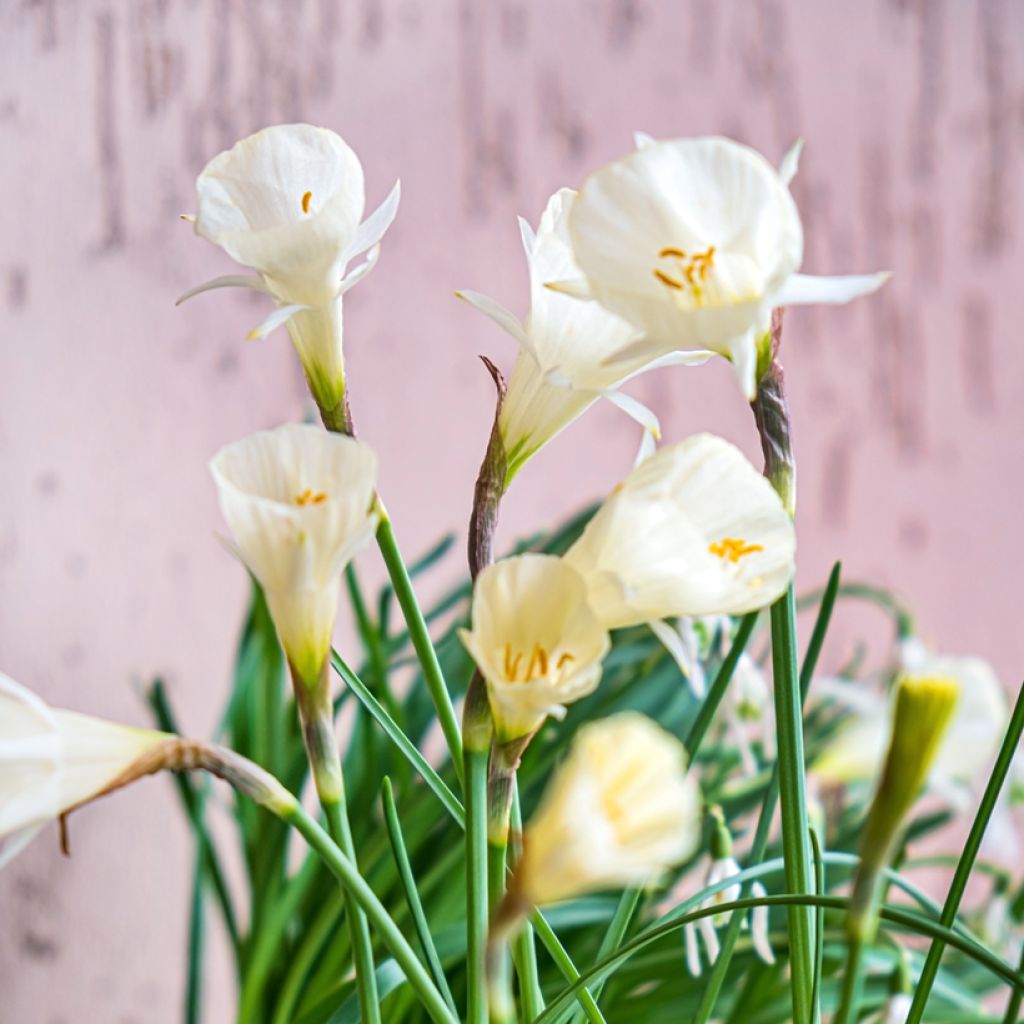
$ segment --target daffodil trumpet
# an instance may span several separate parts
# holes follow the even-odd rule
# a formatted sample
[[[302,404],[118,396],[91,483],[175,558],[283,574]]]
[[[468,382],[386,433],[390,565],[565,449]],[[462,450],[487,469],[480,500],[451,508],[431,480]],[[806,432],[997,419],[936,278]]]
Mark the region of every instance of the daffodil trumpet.
[[[352,434],[347,398],[342,342],[342,297],[376,265],[382,238],[397,214],[401,188],[396,184],[386,199],[366,220],[362,220],[365,201],[363,169],[354,151],[334,132],[302,123],[269,127],[244,139],[211,160],[196,180],[198,207],[193,221],[195,233],[219,246],[238,263],[255,271],[255,276],[225,275],[189,290],[177,301],[217,288],[240,287],[264,293],[273,299],[278,307],[247,335],[251,339],[263,337],[286,325],[326,427]],[[347,265],[362,255],[366,258],[351,271]]]

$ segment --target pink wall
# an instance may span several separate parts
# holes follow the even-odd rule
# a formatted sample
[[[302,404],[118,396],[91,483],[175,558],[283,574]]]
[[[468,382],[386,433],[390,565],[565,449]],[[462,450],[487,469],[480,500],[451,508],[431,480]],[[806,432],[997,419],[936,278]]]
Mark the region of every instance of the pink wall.
[[[304,388],[285,336],[247,345],[241,338],[261,317],[264,300],[222,293],[173,309],[175,295],[230,266],[176,218],[192,207],[192,180],[210,155],[266,123],[303,119],[338,129],[363,157],[372,205],[401,175],[404,201],[379,267],[347,303],[347,344],[357,424],[383,458],[382,491],[410,554],[463,520],[490,415],[491,389],[476,352],[512,364],[512,342],[451,295],[455,287],[475,287],[522,311],[525,281],[514,215],[536,218],[548,193],[630,147],[632,134],[728,133],[778,158],[798,134],[808,142],[795,190],[807,226],[807,270],[826,273],[892,269],[896,277],[880,297],[837,311],[797,311],[788,318],[785,354],[800,456],[801,583],[814,585],[840,556],[849,574],[898,587],[919,611],[923,631],[950,650],[987,653],[1009,684],[1023,665],[1020,441],[1024,418],[1021,151],[1024,128],[1024,6],[1007,1],[675,0],[265,2],[9,0],[0,9],[0,667],[55,702],[138,723],[146,720],[131,682],[165,672],[189,729],[206,731],[220,705],[245,592],[244,575],[213,540],[220,525],[205,460],[227,439],[304,414]],[[75,817],[72,861],[66,863],[49,833],[0,878],[0,1018],[29,1024],[91,1019],[121,1023],[177,1021],[190,844],[167,782],[150,782]],[[613,485],[630,464],[636,432],[614,409],[597,409],[528,467],[507,500],[504,537],[545,524]],[[635,388],[659,412],[669,438],[711,428],[755,451],[750,419],[725,365],[653,375]],[[217,1021],[230,1018],[230,986],[222,972],[210,995]],[[366,553],[363,572],[378,574],[375,553]],[[851,639],[841,620],[834,648]]]

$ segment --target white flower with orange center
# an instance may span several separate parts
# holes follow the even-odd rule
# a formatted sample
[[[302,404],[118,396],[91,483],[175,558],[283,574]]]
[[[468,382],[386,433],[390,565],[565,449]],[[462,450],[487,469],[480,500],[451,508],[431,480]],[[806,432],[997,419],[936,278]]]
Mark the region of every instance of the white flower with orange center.
[[[36,695],[0,673],[0,866],[14,857],[43,826],[127,780],[134,769],[145,769],[146,755],[172,738],[167,733],[121,725],[69,711],[52,709]]]
[[[498,737],[503,742],[532,734],[548,716],[564,717],[566,705],[594,691],[601,677],[601,663],[610,646],[609,636],[588,605],[586,588],[578,573],[554,555],[527,554],[504,559],[485,568],[475,582],[472,605],[472,630],[460,630],[460,636],[484,677]]]
[[[794,572],[795,538],[793,523],[774,488],[733,445],[713,435],[703,434],[664,447],[638,466],[602,505],[564,557],[586,580],[590,603],[607,629],[652,622],[658,634],[671,633],[665,645],[678,647],[678,634],[661,620],[675,616],[740,615],[769,605],[785,591]]]
[[[198,208],[194,221],[196,233],[217,245],[239,263],[256,271],[258,276],[224,276],[186,292],[178,302],[204,291],[221,287],[245,287],[269,294],[279,307],[248,335],[260,338],[286,323],[318,405],[330,412],[341,403],[344,391],[344,366],[342,348],[342,296],[372,268],[378,256],[380,240],[396,215],[400,193],[398,184],[378,209],[361,224],[365,201],[363,171],[358,157],[336,133],[304,123],[271,127],[251,135],[211,160],[197,180]],[[348,263],[366,253],[366,259],[350,272]]]
[[[568,234],[569,217],[576,193],[565,187],[550,197],[536,232],[521,218],[520,225],[529,268],[530,286],[530,314],[522,321],[489,297],[470,291],[459,291],[459,296],[490,317],[518,341],[520,348],[498,421],[507,459],[506,485],[529,458],[603,396],[642,424],[652,439],[658,436],[658,422],[651,411],[618,389],[630,378],[657,364],[704,362],[712,353],[675,353],[656,360],[646,353],[608,366],[608,359],[639,338],[639,330],[596,303],[583,303],[545,287],[549,281],[578,276],[580,272],[573,257]]]
[[[663,872],[695,853],[701,839],[701,794],[696,780],[686,773],[686,754],[681,742],[646,717],[633,711],[584,725],[576,735],[566,761],[555,772],[540,807],[524,832],[524,851],[510,890],[525,904],[542,905],[562,901],[597,889],[654,884]]]
[[[591,298],[641,330],[643,337],[605,358],[609,368],[683,349],[710,350],[727,357],[734,365],[746,396],[754,398],[759,344],[768,331],[773,307],[810,303],[842,303],[880,288],[888,274],[818,278],[797,273],[803,257],[803,225],[787,184],[797,169],[795,149],[778,172],[756,151],[725,138],[711,137],[658,142],[645,140],[638,150],[598,170],[584,183],[570,215],[569,234],[582,279],[552,279],[552,286],[582,298]]]
[[[262,586],[283,647],[293,668],[308,685],[316,684],[328,656],[337,609],[340,572],[374,535],[379,518],[375,498],[378,458],[367,444],[311,426],[293,424],[262,432],[224,447],[209,465],[218,487],[221,509],[232,533],[238,555]]]

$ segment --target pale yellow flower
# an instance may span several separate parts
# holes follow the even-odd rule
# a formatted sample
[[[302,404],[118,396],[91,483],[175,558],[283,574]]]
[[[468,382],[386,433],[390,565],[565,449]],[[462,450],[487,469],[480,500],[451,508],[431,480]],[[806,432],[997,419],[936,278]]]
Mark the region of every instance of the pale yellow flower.
[[[15,856],[44,825],[101,794],[122,780],[148,753],[171,738],[165,733],[122,725],[70,711],[51,709],[38,696],[0,673],[0,866]]]
[[[398,184],[374,213],[361,223],[365,200],[363,173],[358,157],[337,133],[303,123],[270,127],[245,138],[210,161],[197,180],[198,210],[194,220],[196,233],[224,249],[237,262],[256,271],[258,276],[224,276],[190,290],[179,301],[217,287],[245,287],[269,294],[279,307],[249,334],[260,338],[286,323],[318,405],[330,412],[341,403],[344,391],[344,366],[342,348],[342,296],[372,268],[379,253],[379,242],[396,215],[400,194]],[[348,262],[366,253],[367,259],[349,272]]]
[[[795,534],[792,521],[775,490],[736,447],[713,435],[703,434],[664,447],[638,466],[603,504],[564,557],[585,579],[591,605],[606,628],[616,628],[678,616],[737,615],[767,606],[785,592],[794,572]]]
[[[461,630],[460,636],[484,678],[498,736],[503,741],[529,735],[539,727],[547,716],[564,717],[566,705],[594,691],[601,677],[601,663],[610,646],[609,638],[587,603],[586,588],[578,573],[555,555],[527,554],[504,559],[482,570],[475,583],[472,606],[472,630]]]
[[[221,508],[241,559],[263,587],[273,620],[290,663],[306,683],[314,685],[328,656],[337,609],[340,572],[374,535],[379,518],[375,500],[377,457],[367,444],[308,425],[289,425],[258,433],[222,448],[209,465],[218,488]]]
[[[522,901],[534,905],[553,903],[603,888],[653,884],[664,871],[692,855],[701,839],[701,795],[696,779],[686,774],[686,753],[681,743],[642,714],[627,712],[585,725],[575,737],[569,755],[550,782],[544,800],[525,831],[523,856],[512,889]]]
[[[608,358],[608,365],[661,356],[681,348],[719,352],[733,363],[746,396],[754,398],[758,344],[768,331],[773,307],[807,303],[842,303],[880,288],[888,274],[841,277],[813,277],[797,273],[804,252],[801,220],[787,184],[797,168],[795,149],[778,172],[756,151],[725,138],[711,137],[656,142],[644,139],[638,150],[598,170],[583,184],[568,221],[573,251],[583,276],[552,283],[555,287],[580,297],[591,298],[640,329],[644,336]]]

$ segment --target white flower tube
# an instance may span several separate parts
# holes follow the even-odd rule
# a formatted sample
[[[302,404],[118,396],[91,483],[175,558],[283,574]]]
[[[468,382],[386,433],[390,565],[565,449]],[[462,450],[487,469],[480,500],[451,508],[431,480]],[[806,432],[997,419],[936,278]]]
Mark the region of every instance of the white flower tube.
[[[598,510],[565,558],[586,580],[591,605],[606,628],[617,628],[676,616],[737,615],[767,606],[784,592],[794,572],[795,538],[793,523],[772,486],[732,444],[712,435],[702,434],[663,448],[635,469]]]
[[[223,276],[189,291],[179,301],[217,287],[247,287],[270,294],[279,307],[249,334],[259,338],[286,323],[318,406],[327,414],[336,412],[343,402],[345,381],[342,347],[342,295],[374,266],[379,242],[396,215],[400,194],[398,184],[377,210],[361,224],[365,198],[362,166],[352,149],[334,132],[302,123],[270,127],[247,137],[209,162],[197,180],[198,208],[194,221],[196,233],[224,249],[237,262],[258,272],[256,277]],[[366,260],[347,273],[348,262],[366,253]]]
[[[482,570],[475,583],[472,606],[472,630],[460,630],[460,637],[474,659],[484,679],[499,741],[508,741],[533,734],[547,716],[564,717],[566,705],[594,691],[601,677],[601,662],[610,645],[609,637],[588,605],[586,586],[577,572],[554,555],[526,554],[501,560]]]
[[[661,365],[677,362],[696,363],[705,361],[712,353],[678,353],[660,360],[645,353],[610,366],[605,361],[640,337],[638,329],[596,303],[583,303],[547,288],[547,282],[580,275],[567,236],[569,215],[576,193],[565,187],[550,197],[536,232],[524,221],[520,221],[530,278],[530,313],[523,321],[491,299],[469,290],[457,294],[496,322],[518,341],[520,348],[500,414],[499,427],[507,458],[506,486],[528,459],[603,396],[634,418],[654,437],[658,434],[657,419],[642,404],[617,393],[622,384],[657,361]]]
[[[147,755],[173,738],[166,733],[116,724],[70,711],[50,709],[38,696],[0,673],[0,867],[14,857],[45,824],[129,780],[134,772],[145,775]]]
[[[626,712],[584,726],[575,737],[569,756],[557,771],[524,835],[524,852],[511,887],[517,899],[532,906],[553,903],[605,887],[652,884],[662,872],[690,856],[699,845],[701,830],[701,794],[696,780],[686,774],[686,753],[679,741],[639,713]]]
[[[373,536],[379,519],[375,499],[378,460],[372,449],[362,442],[306,425],[288,425],[253,435],[223,448],[209,464],[219,491],[221,509],[233,535],[238,554],[264,589],[270,611],[290,664],[306,684],[315,685],[328,656],[336,614],[340,571]]]
[[[647,142],[638,150],[598,170],[583,184],[568,223],[573,250],[584,279],[553,280],[553,286],[579,297],[591,298],[642,330],[643,340],[626,345],[607,361],[610,366],[681,349],[708,349],[731,359],[747,398],[754,398],[758,344],[768,330],[773,307],[806,303],[842,303],[880,288],[888,274],[841,277],[811,277],[797,273],[804,251],[800,217],[787,185],[797,164],[791,157],[778,172],[756,151],[722,137]]]

